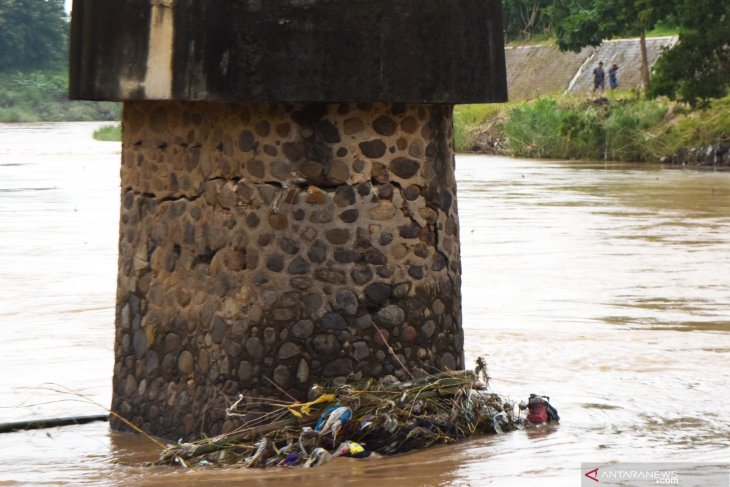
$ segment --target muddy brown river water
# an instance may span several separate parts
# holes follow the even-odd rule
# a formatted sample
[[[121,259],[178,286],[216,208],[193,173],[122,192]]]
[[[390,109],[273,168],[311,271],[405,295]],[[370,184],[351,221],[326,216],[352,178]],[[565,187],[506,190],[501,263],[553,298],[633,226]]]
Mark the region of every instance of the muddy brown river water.
[[[580,461],[730,461],[730,413],[728,407],[730,364],[730,173],[615,163],[540,161],[462,155],[456,159],[462,239],[464,324],[467,360],[486,353],[494,390],[518,400],[533,392],[549,395],[564,421],[550,430],[514,432],[372,461],[338,459],[318,469],[254,472],[241,469],[204,469],[148,468],[143,463],[156,457],[155,446],[139,436],[112,432],[102,423],[0,435],[0,485],[142,485],[358,486],[362,487],[580,485]],[[93,141],[90,134],[99,123],[64,123],[0,125],[0,422],[100,412],[110,402],[119,196],[119,144]]]

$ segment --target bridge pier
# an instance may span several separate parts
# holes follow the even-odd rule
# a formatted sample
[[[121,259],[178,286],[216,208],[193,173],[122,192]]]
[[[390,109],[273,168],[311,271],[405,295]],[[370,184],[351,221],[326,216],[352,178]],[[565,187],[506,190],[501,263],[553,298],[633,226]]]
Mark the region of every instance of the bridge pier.
[[[231,12],[196,12],[209,18],[200,34],[184,28],[191,10],[209,2],[123,2],[118,23],[100,15],[104,8],[119,8],[115,0],[75,0],[72,48],[72,95],[79,98],[124,99],[121,186],[121,206],[113,410],[151,433],[172,438],[191,438],[225,432],[237,426],[224,412],[240,393],[255,397],[290,396],[303,400],[314,382],[343,382],[348,376],[409,378],[440,370],[463,368],[458,220],[454,171],[452,104],[459,101],[504,99],[504,72],[497,2],[462,0],[464,13],[436,0],[399,0],[400,10],[381,2],[270,1],[236,3],[238,19],[252,29],[286,29],[275,39],[252,41],[229,23]],[[300,52],[302,59],[258,67],[266,71],[285,67],[293,73],[309,71],[311,78],[257,77],[249,64],[261,63],[259,53],[276,58],[282,35],[288,32],[291,52]],[[417,25],[390,46],[384,39],[425,7],[427,39]],[[354,43],[366,66],[334,61],[325,50],[351,50],[337,41]],[[469,45],[485,58],[466,66],[444,62],[451,49],[465,59]],[[355,30],[321,22],[341,11],[359,20]],[[367,25],[366,4],[382,9],[380,24]],[[311,51],[295,38],[316,24]],[[389,48],[368,61],[375,40]],[[147,49],[114,50],[147,42]],[[354,77],[333,74],[352,68]],[[453,33],[461,26],[482,30]],[[389,54],[401,61],[388,68]],[[136,27],[141,12],[149,17]],[[407,68],[423,67],[420,76]]]
[[[296,398],[305,398],[313,381],[343,380],[352,373],[377,378],[391,373],[400,378],[463,366],[458,226],[453,162],[451,110],[449,106],[405,104],[279,104],[267,105],[183,102],[126,102],[124,109],[122,191],[114,411],[162,434],[195,433],[203,426],[212,434],[223,431],[227,401],[239,393],[254,397],[277,396],[279,388]]]

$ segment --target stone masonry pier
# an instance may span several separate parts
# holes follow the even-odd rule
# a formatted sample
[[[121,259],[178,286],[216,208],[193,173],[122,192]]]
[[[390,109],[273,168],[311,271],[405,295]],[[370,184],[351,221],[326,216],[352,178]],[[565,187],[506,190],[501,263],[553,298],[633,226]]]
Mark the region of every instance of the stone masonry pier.
[[[251,105],[173,102],[132,103],[125,104],[123,152],[118,335],[114,410],[138,420],[146,427],[170,431],[183,424],[187,435],[202,420],[218,433],[228,400],[240,392],[254,397],[273,394],[275,384],[295,397],[305,398],[313,377],[317,380],[344,380],[351,372],[376,377],[388,374],[409,378],[401,363],[415,374],[463,367],[458,226],[451,140],[451,110],[444,106],[395,104]],[[135,418],[135,411],[143,404],[165,404],[172,401],[175,411],[152,405],[146,417]],[[207,411],[197,419],[194,411]],[[144,399],[137,406],[131,398]],[[398,357],[388,351],[389,342]]]
[[[464,366],[461,318],[459,230],[454,173],[452,104],[463,101],[497,101],[506,98],[499,2],[415,0],[350,2],[314,0],[227,3],[219,12],[211,2],[75,0],[72,47],[72,95],[79,98],[124,100],[120,231],[113,409],[148,432],[172,438],[191,438],[228,431],[237,425],[224,414],[237,395],[306,397],[311,385],[323,381],[344,382],[348,376],[405,378]],[[346,26],[337,18],[341,14],[355,23]]]

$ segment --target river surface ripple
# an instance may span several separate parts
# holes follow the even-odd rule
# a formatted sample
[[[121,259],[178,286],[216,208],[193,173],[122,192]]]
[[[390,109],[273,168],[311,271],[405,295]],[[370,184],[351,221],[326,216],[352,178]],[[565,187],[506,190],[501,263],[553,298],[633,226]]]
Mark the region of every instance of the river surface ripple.
[[[155,447],[136,435],[109,432],[106,423],[0,435],[0,485],[221,485],[284,486],[292,484],[326,486],[461,486],[578,485],[581,461],[728,461],[730,457],[730,417],[727,406],[730,359],[730,173],[669,169],[658,166],[586,162],[537,161],[478,156],[458,156],[457,169],[463,260],[463,305],[467,360],[486,353],[495,390],[518,400],[533,392],[550,395],[564,422],[550,431],[514,432],[374,461],[339,459],[319,469],[253,472],[242,469],[196,470],[143,467],[142,462],[156,458]],[[71,390],[103,405],[110,403],[119,200],[119,145],[92,141],[90,136],[97,123],[0,125],[0,363],[0,422],[100,412],[100,408],[64,391]]]

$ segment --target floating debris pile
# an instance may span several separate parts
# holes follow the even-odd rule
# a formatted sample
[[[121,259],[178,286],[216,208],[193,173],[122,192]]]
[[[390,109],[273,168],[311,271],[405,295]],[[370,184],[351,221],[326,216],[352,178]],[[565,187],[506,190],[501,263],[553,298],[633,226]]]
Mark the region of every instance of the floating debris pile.
[[[499,433],[521,427],[520,419],[513,416],[514,406],[499,395],[489,391],[485,362],[480,358],[474,371],[448,371],[402,383],[391,376],[378,380],[350,383],[337,387],[316,389],[317,397],[306,403],[277,401],[242,396],[228,409],[228,416],[243,419],[243,425],[232,432],[208,439],[168,446],[161,455],[158,464],[209,465],[228,465],[239,464],[247,467],[294,466],[310,467],[322,464],[337,456],[369,457],[375,455],[391,455],[442,443],[455,442],[479,433]]]

